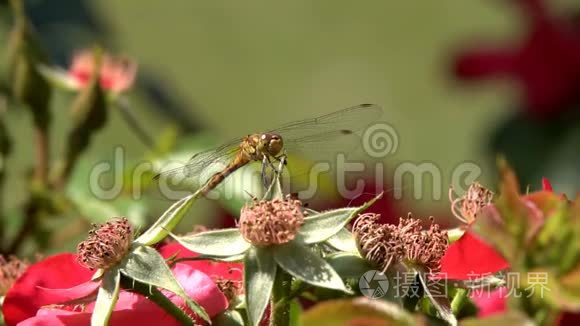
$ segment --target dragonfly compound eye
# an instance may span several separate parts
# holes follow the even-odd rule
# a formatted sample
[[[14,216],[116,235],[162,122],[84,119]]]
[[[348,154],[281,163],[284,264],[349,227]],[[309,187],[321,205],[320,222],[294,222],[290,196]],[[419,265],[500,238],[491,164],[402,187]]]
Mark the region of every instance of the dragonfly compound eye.
[[[282,151],[283,145],[283,141],[282,137],[276,134],[266,134],[266,141],[267,151],[272,155],[277,155]]]

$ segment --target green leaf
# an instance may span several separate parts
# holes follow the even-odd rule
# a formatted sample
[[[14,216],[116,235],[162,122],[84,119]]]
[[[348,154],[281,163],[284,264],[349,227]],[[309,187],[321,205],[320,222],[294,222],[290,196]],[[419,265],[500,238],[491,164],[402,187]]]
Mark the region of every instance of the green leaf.
[[[302,237],[302,241],[307,244],[311,244],[324,241],[336,234],[349,222],[358,214],[364,211],[380,198],[382,197],[383,193],[379,193],[376,197],[359,207],[344,208],[323,212],[316,215],[305,218],[305,222],[299,231]]]
[[[193,257],[187,257],[176,259],[177,262],[188,261],[197,261],[210,260],[222,262],[242,262],[245,256],[244,254],[238,254],[240,255],[236,255],[227,257],[222,256],[204,255],[200,255]],[[168,259],[168,263],[172,261],[172,259]]]
[[[384,285],[384,281],[372,265],[357,254],[345,252],[338,252],[326,256],[325,259],[340,276],[344,281],[347,287],[354,290],[357,295],[363,295],[370,297],[369,295],[376,296],[374,299],[380,299],[402,304],[401,295],[396,286],[389,286],[388,284],[396,284],[398,278],[400,278],[396,271],[390,269],[385,275],[388,282],[386,288]],[[314,293],[318,299],[331,299],[336,298],[339,294],[336,290],[318,289],[314,289]],[[373,293],[363,293],[362,289],[374,289]],[[365,273],[376,272],[376,274],[369,278]]]
[[[301,304],[296,300],[292,300],[290,304],[290,326],[299,326],[300,324],[300,316],[303,312]]]
[[[95,305],[91,318],[91,326],[107,325],[119,296],[120,286],[120,273],[118,268],[114,268],[104,273],[100,288],[99,288]]]
[[[216,230],[199,233],[193,235],[180,237],[179,236],[171,235],[173,238],[186,248],[191,251],[210,256],[223,257],[227,257],[239,255],[243,253],[249,249],[251,245],[244,239],[239,230],[235,228],[228,229]]]
[[[361,257],[357,254],[350,253],[346,252],[340,252],[331,254],[325,257],[326,260],[339,275],[344,279],[351,278],[355,278],[357,282],[363,274],[369,271],[375,269],[369,263],[369,262]]]
[[[70,73],[67,71],[58,67],[53,67],[43,64],[38,64],[36,67],[38,72],[46,79],[49,83],[58,88],[67,90],[72,91],[77,90],[81,87],[76,79],[72,77]]]
[[[101,224],[106,222],[113,217],[125,216],[122,213],[122,212],[108,202],[99,200],[92,197],[81,194],[77,194],[69,196],[71,200],[75,205],[75,206],[82,215],[84,217],[93,223],[97,223]]]
[[[342,299],[326,301],[318,304],[302,314],[300,322],[301,325],[331,326],[338,325],[348,325],[353,324],[368,325],[416,325],[421,324],[413,318],[414,317],[398,305],[386,301],[369,299],[365,297],[359,297],[354,299]]]
[[[449,241],[450,244],[456,241],[463,236],[464,232],[465,234],[465,229],[461,227],[456,227],[458,228],[449,229],[448,228],[447,233]]]
[[[200,190],[195,193],[183,198],[175,203],[167,210],[163,214],[153,225],[138,238],[134,242],[144,245],[152,245],[164,239],[181,220],[189,210],[193,203],[200,195]]]
[[[547,302],[559,310],[575,312],[580,312],[580,266],[575,270],[567,274],[559,277],[553,271],[547,270],[533,270],[526,273],[521,273],[521,287],[527,289],[536,299]]]
[[[227,310],[219,314],[212,319],[214,325],[221,326],[245,326],[243,318],[239,312],[235,310]]]
[[[358,247],[354,237],[352,233],[345,228],[342,228],[334,235],[327,239],[327,243],[334,248],[340,251],[347,252],[358,253]]]
[[[450,299],[447,296],[447,291],[445,286],[445,282],[438,280],[430,280],[426,277],[428,276],[426,272],[420,269],[415,269],[416,273],[417,273],[425,294],[437,311],[439,315],[439,317],[447,322],[451,325],[457,325],[457,320],[452,311]]]
[[[146,211],[147,209],[144,201],[135,201],[128,198],[120,197],[110,201],[100,200],[90,195],[80,192],[69,191],[68,195],[70,199],[74,204],[75,208],[81,213],[81,215],[91,222],[101,224],[106,222],[115,217],[119,217],[123,216],[128,218],[131,223],[136,226],[144,225],[146,218]]]
[[[210,321],[209,317],[203,308],[189,297],[177,281],[169,268],[166,264],[164,258],[153,248],[145,246],[139,246],[132,250],[120,265],[120,270],[124,275],[137,281],[168,290],[180,296],[187,304],[192,311],[207,321]]]
[[[244,264],[244,287],[246,291],[245,298],[249,320],[251,325],[259,325],[270,298],[276,273],[276,265],[273,259],[270,251],[266,248],[251,247],[246,254]]]
[[[320,257],[315,254],[309,249],[299,244],[295,241],[292,241],[283,245],[276,246],[273,250],[274,259],[284,270],[293,276],[315,286],[349,292],[346,288],[342,280],[330,264]]]

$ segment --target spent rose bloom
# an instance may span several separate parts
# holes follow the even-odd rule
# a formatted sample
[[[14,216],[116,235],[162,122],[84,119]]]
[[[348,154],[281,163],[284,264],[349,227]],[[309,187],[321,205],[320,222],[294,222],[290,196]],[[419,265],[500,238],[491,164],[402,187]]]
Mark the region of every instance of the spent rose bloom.
[[[85,325],[89,324],[94,303],[94,298],[81,305],[72,306],[57,305],[60,303],[86,296],[91,298],[91,293],[98,289],[99,283],[90,281],[94,272],[78,263],[76,255],[67,253],[52,256],[31,265],[25,273],[19,278],[8,292],[2,308],[7,325]],[[187,262],[174,264],[171,269],[177,280],[188,295],[202,306],[211,318],[228,308],[228,300],[216,283],[216,279],[221,279],[241,277],[241,267],[237,264],[223,264],[201,261],[189,261]],[[127,291],[121,291],[110,321],[110,325],[120,325],[124,323],[146,323],[151,320],[157,320],[160,325],[180,325],[175,319],[154,303],[138,294]],[[172,257],[197,256],[191,252],[177,244],[171,244],[160,247],[159,251],[166,258]],[[187,311],[185,303],[180,297],[169,292],[162,291],[173,303]]]
[[[115,57],[108,54],[104,54],[100,70],[100,84],[103,89],[116,93],[120,93],[125,91],[131,87],[134,83],[137,70],[137,64],[133,61],[126,57]],[[94,72],[95,66],[94,53],[90,50],[83,50],[76,53],[73,58],[69,71],[69,75],[75,82],[79,89],[85,87],[89,82],[91,77]]]

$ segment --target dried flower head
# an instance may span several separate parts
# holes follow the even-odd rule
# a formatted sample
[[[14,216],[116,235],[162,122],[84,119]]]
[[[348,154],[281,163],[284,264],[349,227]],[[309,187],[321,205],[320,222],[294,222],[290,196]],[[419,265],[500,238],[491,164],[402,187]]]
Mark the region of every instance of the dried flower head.
[[[275,199],[271,201],[260,200],[253,203],[242,208],[240,219],[240,232],[247,241],[257,246],[264,246],[282,244],[286,243],[294,239],[298,231],[304,222],[301,201],[287,197],[286,199]]]
[[[361,253],[365,259],[386,271],[390,265],[403,261],[427,267],[431,271],[438,271],[441,258],[444,254],[447,247],[447,236],[446,231],[442,231],[439,225],[433,223],[433,218],[429,230],[423,231],[420,220],[412,218],[410,213],[407,218],[400,218],[398,225],[377,223],[380,218],[379,214],[368,213],[360,215],[353,225],[353,231]]]
[[[430,217],[431,224],[428,230],[424,231],[420,224],[420,220],[412,218],[410,212],[407,218],[400,218],[398,229],[401,230],[400,237],[404,243],[405,249],[405,255],[404,259],[409,263],[423,266],[429,269],[430,272],[438,272],[440,269],[440,261],[444,254],[448,245],[448,240],[447,231],[441,229],[440,225],[434,223],[434,218]]]
[[[242,294],[243,290],[242,282],[238,280],[231,280],[220,277],[215,279],[215,283],[220,290],[225,296],[230,303],[231,303],[237,300],[239,295]]]
[[[482,186],[478,182],[474,182],[470,186],[465,194],[461,197],[457,196],[453,188],[451,186],[449,192],[449,197],[451,204],[452,214],[458,219],[467,224],[474,222],[477,214],[480,210],[491,203],[494,193]]]
[[[133,229],[126,217],[121,218],[116,218],[100,226],[94,225],[87,238],[77,246],[78,258],[78,262],[90,269],[106,269],[116,264],[122,260],[129,251],[133,237]]]
[[[396,226],[389,224],[384,224],[378,223],[381,214],[367,213],[359,216],[355,222],[352,231],[359,246],[359,250],[366,260],[379,267],[385,272],[392,263],[398,263],[402,258],[404,254],[404,245],[399,241]]]
[[[15,257],[10,257],[7,261],[4,256],[0,255],[0,297],[4,296],[12,286],[17,279],[21,276],[28,267],[28,263],[20,260]]]

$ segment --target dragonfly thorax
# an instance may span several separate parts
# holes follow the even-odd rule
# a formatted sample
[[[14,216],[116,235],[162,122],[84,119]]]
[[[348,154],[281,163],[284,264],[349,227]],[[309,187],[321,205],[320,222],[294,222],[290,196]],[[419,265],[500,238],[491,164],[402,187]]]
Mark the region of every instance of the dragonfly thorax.
[[[281,136],[277,134],[273,133],[264,133],[260,134],[255,134],[247,136],[242,144],[242,150],[250,159],[255,160],[261,160],[265,157],[274,157],[278,156],[281,152],[283,148],[283,140]]]

